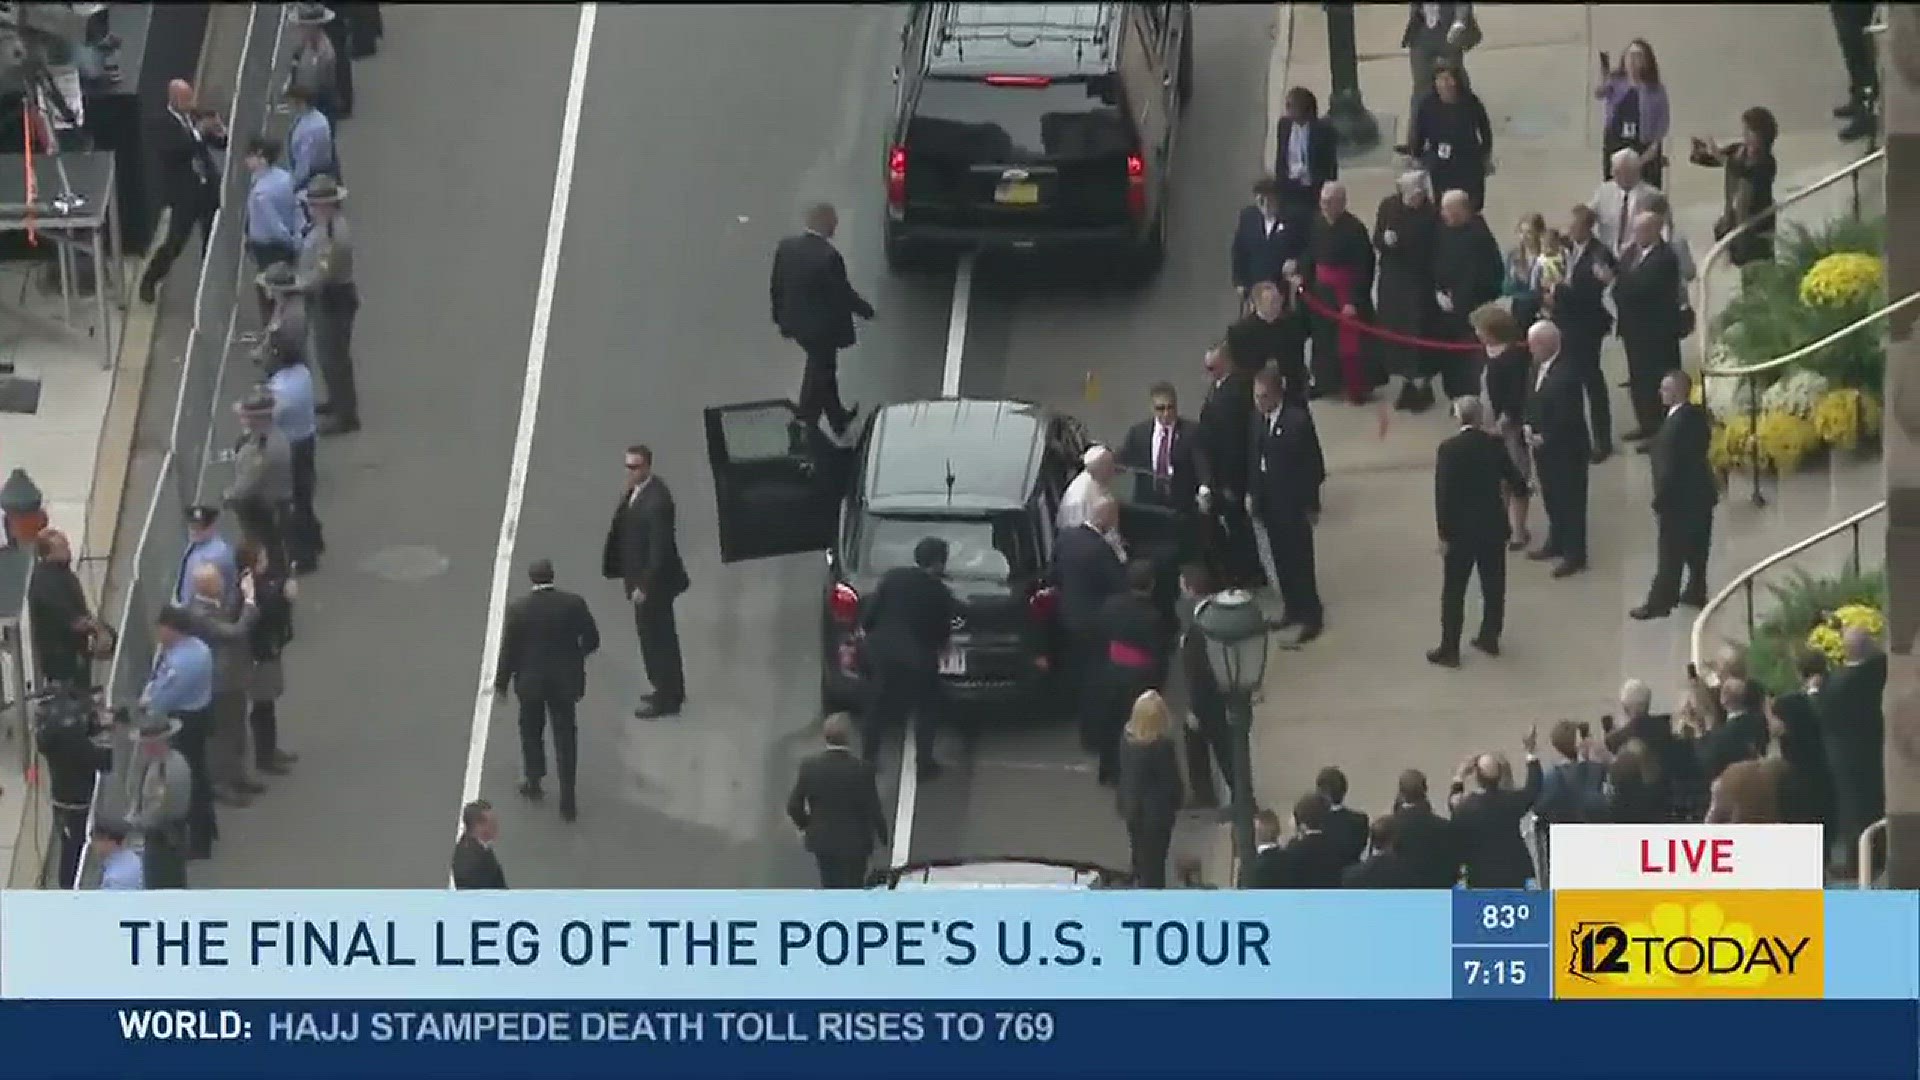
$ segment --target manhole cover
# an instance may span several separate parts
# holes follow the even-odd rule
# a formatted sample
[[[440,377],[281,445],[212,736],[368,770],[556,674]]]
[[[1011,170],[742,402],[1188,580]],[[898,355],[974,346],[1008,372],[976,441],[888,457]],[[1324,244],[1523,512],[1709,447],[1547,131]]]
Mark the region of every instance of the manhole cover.
[[[383,549],[365,560],[364,567],[378,577],[400,583],[416,583],[436,577],[446,572],[450,564],[450,560],[435,548],[416,545],[404,545]]]

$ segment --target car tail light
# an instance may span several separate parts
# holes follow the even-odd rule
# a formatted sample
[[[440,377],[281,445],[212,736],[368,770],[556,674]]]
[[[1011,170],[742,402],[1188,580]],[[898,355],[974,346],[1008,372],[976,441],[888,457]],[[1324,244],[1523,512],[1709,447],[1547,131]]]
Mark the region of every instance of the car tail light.
[[[845,629],[852,629],[857,626],[859,611],[859,594],[851,587],[843,583],[836,583],[833,588],[828,601],[829,616],[836,625]]]
[[[1137,153],[1128,155],[1126,160],[1127,180],[1127,205],[1129,213],[1137,217],[1146,214],[1146,165],[1143,157]]]
[[[903,208],[906,200],[906,188],[908,157],[905,146],[896,145],[890,150],[887,166],[887,201],[889,206],[896,209]]]
[[[1051,78],[1046,76],[1010,75],[989,75],[984,77],[984,81],[990,85],[1008,87],[1045,88],[1051,85]]]
[[[1030,593],[1028,604],[1029,614],[1033,621],[1043,625],[1049,623],[1056,613],[1058,597],[1055,589],[1051,587],[1041,587]]]

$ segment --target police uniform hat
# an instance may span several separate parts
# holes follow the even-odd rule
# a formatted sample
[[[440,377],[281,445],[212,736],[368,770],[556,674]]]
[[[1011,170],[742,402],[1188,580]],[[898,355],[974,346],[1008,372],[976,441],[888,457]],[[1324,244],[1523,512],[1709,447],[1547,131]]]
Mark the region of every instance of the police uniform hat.
[[[276,402],[270,391],[263,387],[257,387],[235,405],[235,411],[243,417],[264,418],[272,418]]]
[[[290,12],[289,20],[293,25],[307,27],[323,26],[335,20],[335,13],[322,3],[307,2],[295,4]]]
[[[188,520],[194,527],[205,528],[212,527],[218,519],[220,511],[217,507],[200,503],[190,508],[187,515]]]
[[[340,185],[335,178],[327,174],[321,174],[313,178],[306,189],[299,194],[300,201],[312,205],[333,205],[344,201],[348,194],[347,189]]]
[[[270,265],[256,276],[256,285],[261,289],[271,294],[280,294],[296,291],[298,287],[297,275],[292,264],[283,262]]]

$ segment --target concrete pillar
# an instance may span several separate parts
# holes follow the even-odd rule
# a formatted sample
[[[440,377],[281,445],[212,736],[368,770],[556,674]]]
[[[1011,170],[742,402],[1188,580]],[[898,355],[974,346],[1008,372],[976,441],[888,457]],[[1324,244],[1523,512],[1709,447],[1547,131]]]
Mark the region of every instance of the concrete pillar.
[[[1916,335],[1916,312],[1911,309],[1892,318],[1887,356],[1885,466],[1889,501],[1886,562],[1889,583],[1890,673],[1885,702],[1887,720],[1884,763],[1890,836],[1889,887],[1897,889],[1920,889],[1920,652],[1920,476],[1920,335]],[[1920,290],[1920,176],[1920,5],[1888,4],[1889,30],[1880,36],[1887,159],[1885,187],[1887,242],[1885,254],[1889,296],[1899,298]]]

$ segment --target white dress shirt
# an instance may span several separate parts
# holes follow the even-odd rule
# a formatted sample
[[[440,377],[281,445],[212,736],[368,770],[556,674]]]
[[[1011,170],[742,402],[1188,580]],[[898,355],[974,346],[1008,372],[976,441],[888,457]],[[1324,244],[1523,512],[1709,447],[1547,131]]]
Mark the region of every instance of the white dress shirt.
[[[1070,483],[1064,494],[1057,513],[1056,526],[1063,530],[1086,524],[1092,507],[1098,501],[1109,496],[1108,490],[1093,477],[1091,473],[1083,469]]]
[[[1597,188],[1589,205],[1596,215],[1594,231],[1597,239],[1611,251],[1617,254],[1623,251],[1631,241],[1631,219],[1642,210],[1647,199],[1658,193],[1657,189],[1641,180],[1631,191],[1623,189],[1610,178]]]
[[[1297,122],[1290,127],[1287,149],[1288,174],[1290,179],[1296,181],[1307,181],[1309,174],[1309,146],[1310,124]],[[1269,220],[1269,231],[1271,236],[1273,222]]]

